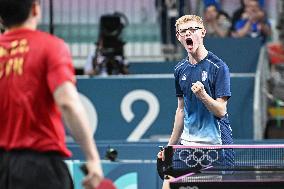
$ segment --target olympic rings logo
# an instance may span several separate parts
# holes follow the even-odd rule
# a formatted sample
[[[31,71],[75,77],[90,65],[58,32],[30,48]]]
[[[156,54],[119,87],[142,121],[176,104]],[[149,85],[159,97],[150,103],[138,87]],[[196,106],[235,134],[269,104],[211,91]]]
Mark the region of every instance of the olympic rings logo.
[[[195,149],[191,149],[189,150],[182,150],[178,152],[179,158],[181,161],[185,162],[187,166],[192,168],[198,166],[196,165],[200,165],[203,167],[207,167],[211,165],[213,165],[211,164],[219,159],[218,151],[216,150],[209,150]]]

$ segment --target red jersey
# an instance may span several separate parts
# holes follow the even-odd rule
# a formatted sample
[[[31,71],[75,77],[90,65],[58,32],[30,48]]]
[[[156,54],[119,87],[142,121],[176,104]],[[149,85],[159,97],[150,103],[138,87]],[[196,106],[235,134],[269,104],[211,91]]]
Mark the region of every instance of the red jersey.
[[[51,151],[57,151],[65,156],[70,157],[71,153],[67,148],[65,142],[65,131],[59,110],[53,98],[53,93],[63,82],[68,81],[75,83],[74,69],[72,63],[71,55],[67,46],[61,39],[43,32],[26,29],[19,29],[4,34],[0,36],[0,127],[0,148],[7,150],[18,149],[29,149],[42,152]]]

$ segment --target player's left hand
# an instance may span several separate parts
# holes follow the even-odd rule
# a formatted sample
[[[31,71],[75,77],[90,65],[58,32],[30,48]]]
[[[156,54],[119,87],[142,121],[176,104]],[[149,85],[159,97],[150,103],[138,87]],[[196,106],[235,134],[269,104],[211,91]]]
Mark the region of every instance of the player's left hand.
[[[192,83],[192,85],[191,89],[194,94],[199,98],[203,96],[206,92],[204,88],[204,85],[199,81],[195,82],[197,83]]]

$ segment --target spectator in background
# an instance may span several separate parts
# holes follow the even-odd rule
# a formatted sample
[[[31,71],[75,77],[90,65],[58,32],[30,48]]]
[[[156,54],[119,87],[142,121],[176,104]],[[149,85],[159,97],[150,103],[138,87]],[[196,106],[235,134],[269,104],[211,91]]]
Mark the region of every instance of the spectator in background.
[[[271,43],[267,45],[268,56],[270,65],[270,77],[268,81],[269,86],[269,90],[272,95],[272,96],[276,101],[274,102],[278,103],[278,99],[282,101],[284,101],[284,51],[284,31],[280,31],[279,37],[279,41],[277,42]]]
[[[165,55],[170,55],[171,58],[173,54],[177,52],[177,44],[175,28],[175,24],[176,20],[179,16],[184,14],[184,10],[185,2],[184,0],[155,0],[155,6],[157,10],[158,19],[160,26],[160,32],[162,45],[162,50]]]
[[[271,27],[269,23],[265,13],[261,8],[258,0],[250,0],[245,5],[245,9],[241,17],[236,23],[234,26],[235,31],[231,33],[232,36],[237,38],[242,37],[248,36],[251,37],[261,37],[264,43],[267,39],[267,38],[271,36]]]
[[[234,25],[235,27],[236,22],[241,19],[242,15],[245,11],[245,8],[248,4],[250,0],[240,0],[240,6],[241,4],[240,8],[239,8],[233,13],[231,21],[232,25],[231,23],[231,29],[230,27],[231,32],[234,32],[235,30]],[[260,5],[261,5],[262,8],[264,5],[264,0],[258,0]]]
[[[221,10],[219,10],[216,4],[211,4],[205,8],[204,15],[204,22],[207,33],[207,36],[212,37],[224,37],[228,36],[230,30],[231,24],[230,19],[227,13]]]
[[[231,29],[230,27],[231,32],[234,32],[235,30],[234,25],[235,27],[236,22],[241,19],[243,13],[244,13],[246,5],[250,0],[241,0],[240,2],[241,6],[235,11],[234,12],[232,16],[231,23],[232,23],[231,25]]]
[[[269,57],[269,60],[271,65],[282,64],[284,65],[284,32],[282,31],[279,36],[279,40],[278,42],[270,43],[267,46],[268,53]]]
[[[284,24],[284,10],[279,16],[278,22],[276,28],[277,29],[279,33],[278,38],[279,36],[279,40],[275,42],[270,42],[272,43],[267,44],[267,49],[272,72],[276,70],[275,69],[276,65],[280,65],[281,63],[284,67]]]

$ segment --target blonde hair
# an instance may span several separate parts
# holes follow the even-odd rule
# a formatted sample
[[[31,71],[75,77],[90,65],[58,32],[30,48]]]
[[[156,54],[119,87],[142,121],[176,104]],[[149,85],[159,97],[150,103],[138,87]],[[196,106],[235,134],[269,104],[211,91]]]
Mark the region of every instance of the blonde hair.
[[[185,15],[176,20],[176,25],[175,23],[176,31],[178,30],[178,26],[185,23],[190,21],[194,21],[202,25],[202,27],[204,27],[203,20],[200,16],[194,15]]]

